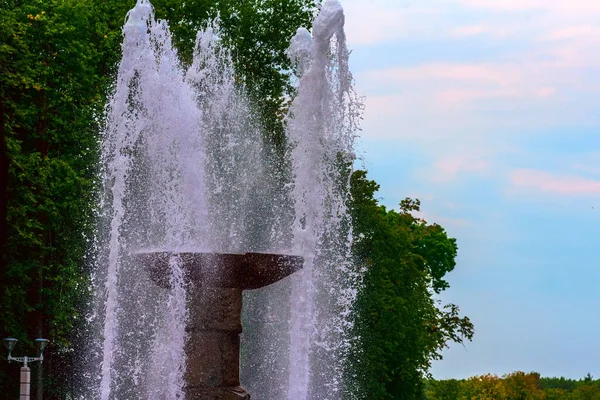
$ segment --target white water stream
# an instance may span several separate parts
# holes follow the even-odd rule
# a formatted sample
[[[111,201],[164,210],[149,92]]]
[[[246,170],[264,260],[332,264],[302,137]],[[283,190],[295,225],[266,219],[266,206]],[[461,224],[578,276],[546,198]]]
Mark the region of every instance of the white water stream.
[[[249,292],[245,296],[241,377],[254,399],[342,399],[344,360],[349,348],[350,314],[359,278],[350,260],[350,222],[346,208],[348,177],[345,165],[351,164],[360,106],[353,94],[345,42],[343,10],[337,0],[326,0],[311,32],[300,28],[289,49],[300,82],[286,122],[292,170],[273,163],[275,148],[265,137],[257,114],[236,79],[229,52],[220,42],[218,20],[198,33],[193,62],[188,70],[182,68],[166,22],[155,20],[150,2],[141,0],[129,13],[124,29],[123,55],[113,96],[108,107],[102,158],[104,193],[100,207],[94,279],[95,289],[95,311],[89,321],[89,334],[97,345],[90,353],[82,397],[101,399],[175,399],[184,397],[186,297],[177,255],[172,258],[171,290],[156,287],[142,267],[131,261],[131,254],[144,250],[239,252],[257,251],[302,254],[305,258],[304,270],[270,287]]]

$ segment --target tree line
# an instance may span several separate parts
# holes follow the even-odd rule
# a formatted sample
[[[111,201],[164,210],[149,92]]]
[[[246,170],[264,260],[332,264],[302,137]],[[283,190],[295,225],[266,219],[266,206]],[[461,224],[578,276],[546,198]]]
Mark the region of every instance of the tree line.
[[[33,376],[43,377],[32,389],[43,388],[45,399],[63,399],[77,384],[73,378],[80,349],[77,334],[85,324],[86,303],[89,296],[89,257],[95,222],[94,209],[98,195],[98,164],[104,108],[111,91],[120,54],[121,30],[126,12],[136,4],[134,0],[0,0],[0,275],[0,336],[20,339],[16,352],[35,353],[32,339],[43,336],[51,340],[42,371],[33,363]],[[425,380],[431,361],[441,358],[441,350],[450,343],[472,339],[474,329],[469,319],[460,315],[457,305],[438,303],[433,296],[449,286],[444,278],[455,266],[457,244],[442,227],[413,216],[420,206],[418,200],[405,199],[397,211],[384,208],[376,199],[377,183],[368,179],[366,171],[355,171],[351,177],[351,209],[355,241],[353,253],[365,272],[355,311],[355,342],[347,370],[348,392],[356,399],[421,399],[430,382]],[[285,165],[285,114],[288,100],[294,95],[290,64],[284,51],[298,26],[309,27],[319,5],[314,0],[193,0],[187,1],[153,0],[156,17],[168,20],[183,63],[190,63],[195,32],[209,19],[220,15],[225,41],[231,49],[239,79],[245,86],[261,118],[267,136],[280,150],[280,162]],[[0,387],[7,398],[18,396],[17,366],[0,363]]]
[[[500,376],[489,374],[477,376],[461,380],[450,379],[446,380],[438,380],[430,379],[426,381],[425,399],[430,400],[600,400],[600,379],[594,379],[589,373],[580,380],[552,377],[540,377],[540,373],[532,372],[528,373],[517,371],[512,373]]]

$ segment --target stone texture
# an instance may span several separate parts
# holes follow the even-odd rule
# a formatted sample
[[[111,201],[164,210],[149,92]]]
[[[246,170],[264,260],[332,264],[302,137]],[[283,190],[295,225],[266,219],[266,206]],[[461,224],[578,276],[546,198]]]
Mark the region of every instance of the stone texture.
[[[170,268],[170,258],[176,255],[180,257],[182,267],[186,280],[204,286],[229,288],[254,289],[270,285],[299,270],[303,267],[303,258],[299,256],[259,253],[232,254],[212,253],[192,253],[151,252],[135,254],[136,260],[147,267],[151,278],[157,285],[165,288],[169,287]]]
[[[180,257],[186,283],[189,322],[186,327],[187,337],[185,348],[187,363],[185,375],[187,400],[250,400],[250,395],[240,386],[239,375],[239,361],[242,301],[242,290],[258,288],[269,285],[285,277],[302,268],[304,258],[296,256],[257,253],[235,254],[203,253],[176,253]],[[176,254],[169,252],[154,252],[136,254],[137,260],[146,266],[152,280],[160,287],[169,288],[170,258]]]
[[[242,329],[241,321],[242,301],[242,290],[234,288],[201,287],[191,284],[188,290],[188,306],[189,314],[188,331],[195,331],[209,330],[214,331],[230,331],[241,333]]]
[[[197,331],[195,332],[190,332],[186,345],[187,364],[186,375],[186,381],[190,387],[205,386],[209,387],[224,386],[237,386],[240,384],[239,379],[239,347],[240,341],[238,332],[218,331]]]
[[[251,396],[245,391],[245,389],[239,386],[232,387],[220,387],[218,388],[202,387],[187,388],[187,400],[250,400]]]
[[[239,355],[241,326],[242,290],[233,288],[199,287],[191,283],[188,288],[188,307],[190,319],[187,328],[188,333],[186,344],[187,365],[185,377],[188,387],[188,393],[204,393],[195,397],[189,394],[191,399],[213,399],[245,398],[245,391],[232,392],[232,388],[239,387]],[[209,397],[207,393],[215,394]]]

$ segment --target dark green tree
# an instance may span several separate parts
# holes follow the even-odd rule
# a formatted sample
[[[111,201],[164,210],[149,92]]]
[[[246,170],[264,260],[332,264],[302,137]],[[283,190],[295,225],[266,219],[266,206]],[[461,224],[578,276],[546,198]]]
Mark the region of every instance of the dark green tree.
[[[0,334],[20,338],[20,351],[33,352],[29,340],[41,336],[51,338],[53,345],[48,354],[47,371],[59,370],[70,347],[70,335],[78,318],[80,306],[87,286],[83,266],[93,222],[92,210],[98,137],[95,117],[101,114],[104,103],[102,92],[109,80],[103,73],[107,71],[107,55],[114,51],[104,43],[108,39],[106,27],[95,13],[93,1],[67,1],[39,1],[3,2],[0,11],[2,44],[0,52],[0,90],[3,173],[7,178],[2,181],[5,216],[3,220],[2,267],[0,274]],[[16,374],[17,369],[3,366],[5,373]],[[10,390],[15,385],[2,385]],[[61,386],[52,384],[46,388]]]
[[[559,377],[548,378],[550,377],[544,377],[540,378],[540,387],[545,390],[548,389],[559,389],[567,391],[572,391],[577,385],[577,381],[572,379],[567,379],[563,377],[557,378]]]
[[[436,224],[428,224],[423,220],[415,217],[412,213],[419,210],[419,201],[407,199],[401,202],[399,212],[387,210],[377,202],[374,195],[378,188],[376,183],[367,179],[365,171],[355,171],[351,178],[352,212],[356,240],[354,251],[357,258],[365,267],[364,283],[357,300],[356,333],[360,339],[356,347],[355,366],[356,392],[360,398],[377,399],[420,399],[423,395],[423,377],[427,372],[432,360],[441,358],[441,350],[450,342],[460,343],[473,337],[473,326],[468,318],[459,316],[458,306],[452,304],[441,306],[433,297],[433,293],[438,293],[449,286],[443,277],[454,268],[457,251],[456,241],[448,237],[444,229]]]
[[[455,379],[443,380],[439,380],[429,379],[425,381],[426,387],[426,398],[429,400],[461,400],[461,381]]]
[[[153,3],[157,17],[166,19],[169,23],[184,64],[190,63],[192,57],[195,37],[197,30],[205,25],[208,19],[220,18],[220,24],[225,41],[232,51],[233,60],[239,75],[239,79],[245,86],[265,129],[266,137],[277,150],[279,163],[283,161],[285,145],[284,125],[283,120],[288,103],[294,91],[291,82],[291,65],[286,53],[291,39],[299,27],[310,28],[317,9],[317,0],[221,0],[217,1],[203,0],[195,0],[183,2],[170,0],[155,0]]]
[[[73,335],[84,311],[88,285],[85,258],[94,224],[93,211],[96,198],[96,171],[100,138],[98,134],[120,53],[121,29],[127,11],[135,5],[135,1],[95,0],[2,0],[0,6],[0,160],[0,335],[20,338],[20,351],[34,352],[29,340],[42,335],[52,340],[45,365],[47,396],[62,396],[73,384],[69,368],[73,361]],[[155,0],[157,17],[169,20],[184,63],[189,62],[196,30],[206,24],[207,19],[220,14],[227,43],[232,46],[240,81],[246,84],[268,131],[268,139],[279,144],[282,158],[284,98],[290,94],[289,63],[285,55],[286,44],[299,26],[309,26],[315,9],[314,2],[306,0],[221,1],[195,0],[191,2]],[[14,379],[7,381],[5,377],[19,373],[15,365],[3,363],[0,369],[0,383],[6,397],[16,397]]]

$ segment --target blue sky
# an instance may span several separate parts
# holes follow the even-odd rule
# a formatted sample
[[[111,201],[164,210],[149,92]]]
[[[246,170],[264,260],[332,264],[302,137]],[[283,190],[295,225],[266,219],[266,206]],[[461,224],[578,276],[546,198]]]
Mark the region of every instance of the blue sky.
[[[504,374],[515,370],[536,371],[546,376],[582,377],[588,372],[600,378],[600,289],[600,245],[600,63],[600,0],[341,0],[346,12],[346,29],[352,53],[351,63],[359,93],[367,97],[359,149],[371,178],[381,184],[380,203],[393,208],[407,195],[421,199],[424,219],[441,224],[459,243],[458,266],[449,276],[451,287],[441,299],[456,303],[477,327],[473,343],[452,346],[432,370],[436,378],[459,378],[486,373]]]

